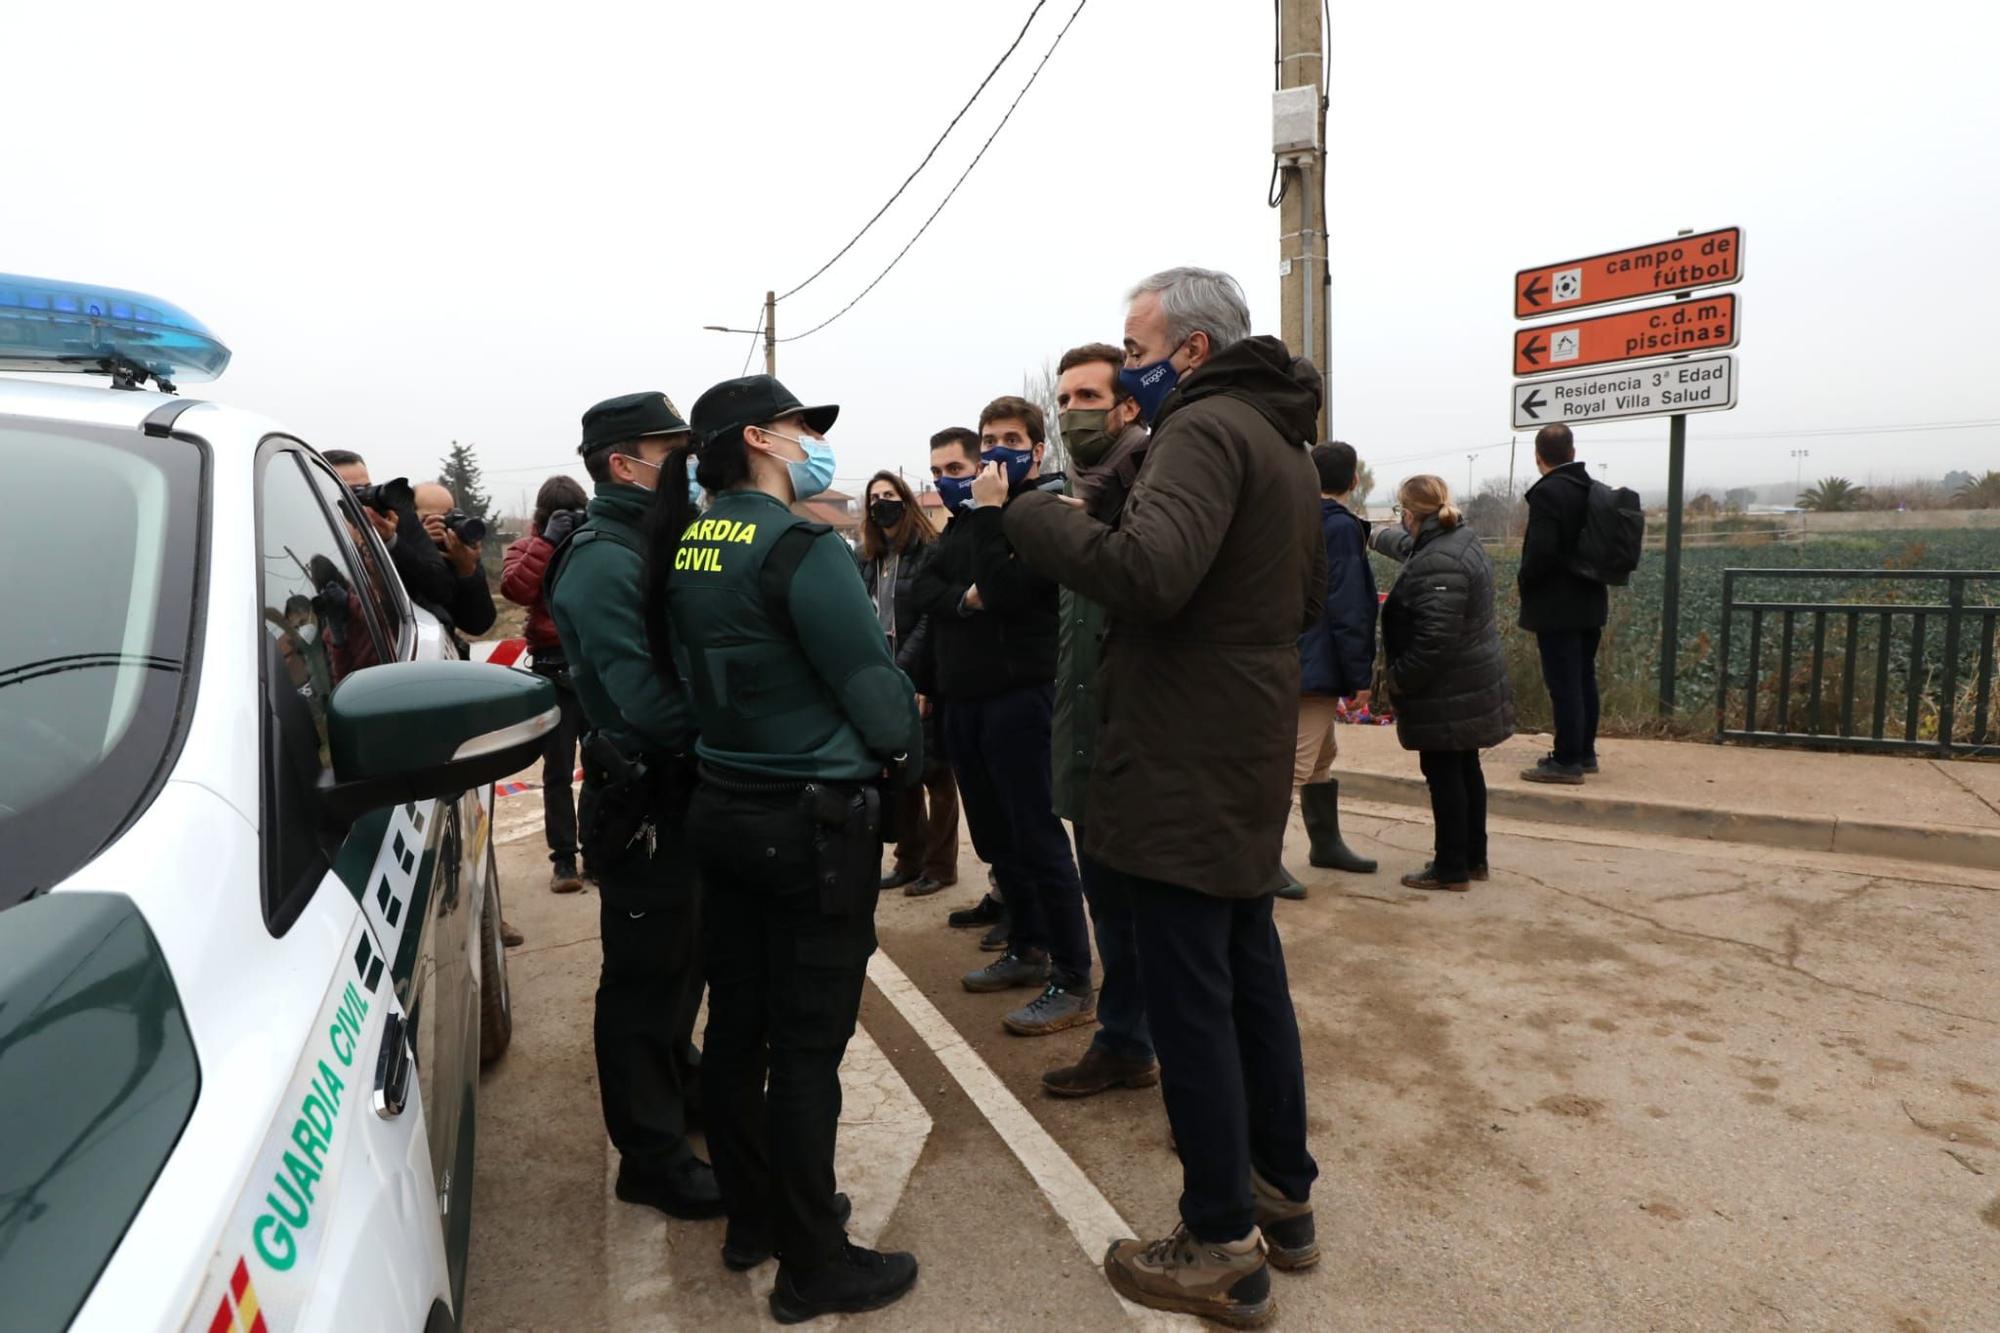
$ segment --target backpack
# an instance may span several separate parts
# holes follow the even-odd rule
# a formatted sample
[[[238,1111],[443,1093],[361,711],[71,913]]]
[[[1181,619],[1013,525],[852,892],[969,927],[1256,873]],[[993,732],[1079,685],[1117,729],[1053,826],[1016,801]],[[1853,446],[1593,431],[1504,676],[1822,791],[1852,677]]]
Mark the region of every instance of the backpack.
[[[1629,488],[1614,489],[1599,481],[1592,481],[1587,501],[1585,519],[1569,561],[1570,570],[1581,577],[1611,586],[1625,586],[1640,562],[1646,523],[1639,495]]]

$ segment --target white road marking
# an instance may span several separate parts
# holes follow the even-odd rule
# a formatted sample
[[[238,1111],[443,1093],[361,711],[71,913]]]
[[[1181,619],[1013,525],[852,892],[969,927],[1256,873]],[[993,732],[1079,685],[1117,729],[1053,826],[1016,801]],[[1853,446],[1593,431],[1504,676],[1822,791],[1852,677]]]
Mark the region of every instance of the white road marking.
[[[1137,1235],[1083,1171],[1012,1093],[965,1039],[883,951],[878,950],[869,961],[868,976],[936,1056],[1029,1173],[1092,1265],[1100,1265],[1111,1241]],[[1153,1312],[1117,1297],[1138,1328],[1185,1329],[1200,1327],[1194,1318]]]
[[[681,1327],[702,1328],[756,1322],[760,1327],[779,1328],[769,1315],[767,1303],[778,1265],[769,1262],[725,1286],[722,1301],[701,1300],[697,1309],[691,1292],[676,1293],[670,1271],[676,1246],[697,1246],[701,1262],[716,1264],[723,1231],[718,1224],[673,1224],[654,1209],[622,1203],[614,1196],[619,1154],[606,1140],[606,1261],[609,1284],[608,1328],[615,1333],[660,1333]],[[841,1066],[842,1108],[836,1151],[836,1179],[854,1203],[849,1235],[859,1244],[875,1246],[900,1200],[933,1126],[929,1113],[866,1031],[857,1027]]]

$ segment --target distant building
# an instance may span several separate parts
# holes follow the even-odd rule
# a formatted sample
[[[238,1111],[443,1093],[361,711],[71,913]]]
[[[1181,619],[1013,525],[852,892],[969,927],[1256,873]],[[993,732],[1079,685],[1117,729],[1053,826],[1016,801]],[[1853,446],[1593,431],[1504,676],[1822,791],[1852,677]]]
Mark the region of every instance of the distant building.
[[[810,521],[829,525],[850,541],[856,537],[862,519],[861,508],[855,497],[840,491],[829,489],[809,500],[793,504],[791,508],[795,514]]]

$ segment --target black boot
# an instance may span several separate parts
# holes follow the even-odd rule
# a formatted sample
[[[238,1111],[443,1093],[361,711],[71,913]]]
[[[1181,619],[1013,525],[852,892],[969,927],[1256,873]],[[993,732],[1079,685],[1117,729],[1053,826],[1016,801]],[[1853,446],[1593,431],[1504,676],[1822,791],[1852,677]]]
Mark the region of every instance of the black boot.
[[[1289,900],[1304,900],[1309,896],[1306,887],[1281,865],[1272,890],[1278,898]]]
[[[911,1254],[900,1252],[877,1252],[846,1243],[830,1261],[814,1269],[801,1271],[788,1261],[782,1261],[768,1304],[773,1316],[781,1324],[799,1323],[828,1313],[850,1313],[879,1309],[901,1298],[916,1280],[919,1265]]]
[[[1336,780],[1304,784],[1299,790],[1302,818],[1310,839],[1309,861],[1312,866],[1372,875],[1377,869],[1377,862],[1360,857],[1349,849],[1341,838],[1338,817],[1338,786]]]

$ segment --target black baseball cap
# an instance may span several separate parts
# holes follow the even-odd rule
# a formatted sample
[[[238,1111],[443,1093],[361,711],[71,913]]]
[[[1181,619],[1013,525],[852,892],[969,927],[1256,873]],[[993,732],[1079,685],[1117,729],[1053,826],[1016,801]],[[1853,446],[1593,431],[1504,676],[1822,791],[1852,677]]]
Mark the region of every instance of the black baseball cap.
[[[690,428],[668,396],[655,390],[618,396],[598,403],[585,412],[582,418],[583,434],[578,453],[587,456],[599,449],[624,441],[653,436],[663,436],[688,433]]]
[[[822,436],[832,427],[839,413],[838,405],[805,406],[777,379],[768,375],[754,375],[726,381],[711,387],[695,401],[690,418],[697,441],[702,443],[733,430],[768,423],[793,414],[802,415],[807,426]]]

